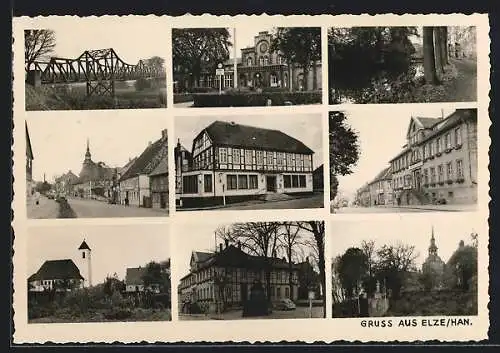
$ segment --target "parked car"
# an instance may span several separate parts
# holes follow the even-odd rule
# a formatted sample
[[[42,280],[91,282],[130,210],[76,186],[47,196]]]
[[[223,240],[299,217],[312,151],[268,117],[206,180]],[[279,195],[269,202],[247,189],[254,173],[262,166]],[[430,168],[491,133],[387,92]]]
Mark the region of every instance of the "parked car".
[[[296,304],[291,300],[287,298],[283,298],[285,299],[281,299],[274,304],[275,309],[280,310],[295,310],[296,308]]]

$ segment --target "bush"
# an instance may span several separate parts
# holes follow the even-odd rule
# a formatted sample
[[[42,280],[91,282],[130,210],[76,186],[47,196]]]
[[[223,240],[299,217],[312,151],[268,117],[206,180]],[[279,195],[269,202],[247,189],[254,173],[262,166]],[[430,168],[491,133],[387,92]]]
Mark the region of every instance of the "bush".
[[[174,104],[181,103],[190,102],[188,101],[193,101],[193,95],[189,93],[180,93],[178,94],[174,94],[174,101],[173,99]]]
[[[220,95],[207,93],[203,94],[195,94],[193,95],[195,107],[232,107],[255,106],[266,106],[270,98],[272,106],[283,106],[288,101],[293,105],[316,104],[321,103],[322,97],[321,91],[312,91],[310,92],[286,92],[258,93],[254,92],[240,93],[236,93],[228,92]]]
[[[194,87],[190,89],[190,93],[203,93],[218,92],[218,88],[208,87]]]

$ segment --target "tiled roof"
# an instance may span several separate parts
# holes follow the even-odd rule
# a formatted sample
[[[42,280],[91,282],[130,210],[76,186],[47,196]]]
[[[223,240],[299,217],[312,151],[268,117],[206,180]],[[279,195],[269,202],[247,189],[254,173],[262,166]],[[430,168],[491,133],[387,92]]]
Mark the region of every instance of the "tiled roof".
[[[463,118],[470,118],[477,119],[477,109],[456,109],[453,113],[443,120],[441,120],[437,123],[438,127],[437,129],[425,137],[420,143],[427,141],[435,136],[440,134],[445,131],[457,125],[461,122]]]
[[[63,260],[49,260],[44,262],[44,263],[36,273],[29,277],[29,281],[41,280],[62,279],[60,280],[69,279],[83,279],[78,268],[75,264],[71,259],[65,259]]]
[[[157,166],[149,175],[152,176],[167,174],[168,172],[168,168],[167,157],[164,157]]]
[[[108,167],[103,163],[96,163],[92,161],[89,163],[84,163],[78,179],[74,180],[74,184],[78,184],[83,183],[90,181],[101,180],[112,180],[115,172],[115,168]]]
[[[413,117],[418,121],[419,121],[422,126],[427,129],[432,127],[433,126],[438,122],[442,120],[443,119],[437,118],[419,117]]]
[[[209,253],[205,252],[194,251],[195,258],[197,258],[199,262],[203,262],[210,258],[212,255],[213,257],[213,253]]]
[[[124,180],[140,174],[148,174],[152,172],[160,162],[161,160],[166,158],[167,150],[167,143],[168,139],[164,136],[153,143],[146,148],[143,152],[134,162],[130,167],[130,168],[123,173],[120,179]]]
[[[391,179],[392,168],[390,166],[385,168],[380,172],[379,172],[371,182],[372,183],[374,183],[383,180]]]
[[[125,281],[127,285],[141,285],[144,283],[142,278],[145,273],[146,269],[145,267],[140,267],[136,268],[127,268],[126,271],[126,279]]]
[[[267,150],[283,152],[311,154],[315,153],[312,150],[300,141],[280,131],[220,121],[215,121],[203,130],[208,133],[214,144],[218,145]],[[198,136],[204,132],[202,131]]]

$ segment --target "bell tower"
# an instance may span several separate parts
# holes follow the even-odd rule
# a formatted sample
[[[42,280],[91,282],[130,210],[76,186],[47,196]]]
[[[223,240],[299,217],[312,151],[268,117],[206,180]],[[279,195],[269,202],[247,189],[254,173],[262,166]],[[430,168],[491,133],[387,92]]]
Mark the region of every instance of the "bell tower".
[[[429,256],[436,256],[437,254],[438,249],[435,242],[434,232],[434,228],[432,226],[432,231],[430,245],[428,250],[429,254]]]
[[[89,145],[89,140],[87,137],[87,144],[86,151],[85,155],[84,164],[88,164],[91,163],[91,155]]]
[[[92,286],[91,257],[91,250],[90,248],[84,239],[78,249],[79,253],[79,268],[84,279],[84,287],[88,287]]]

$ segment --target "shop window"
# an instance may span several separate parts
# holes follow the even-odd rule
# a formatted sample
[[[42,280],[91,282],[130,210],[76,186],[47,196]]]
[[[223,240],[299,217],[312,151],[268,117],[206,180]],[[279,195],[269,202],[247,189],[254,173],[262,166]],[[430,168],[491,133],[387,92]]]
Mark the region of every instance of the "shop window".
[[[238,175],[238,189],[248,189],[248,176],[246,175]]]
[[[258,176],[256,175],[250,175],[249,178],[249,189],[257,189],[258,187]]]
[[[213,191],[212,182],[212,175],[208,174],[205,174],[204,177],[204,192],[211,192]]]
[[[192,175],[190,176],[184,176],[183,179],[183,193],[198,193],[198,176],[196,175]]]
[[[235,175],[227,175],[227,189],[230,190],[237,190],[237,176]]]
[[[287,188],[291,188],[291,176],[289,175],[285,175],[283,176],[284,180],[284,187]]]
[[[300,175],[299,178],[299,187],[304,188],[306,187],[306,176],[304,175]]]

